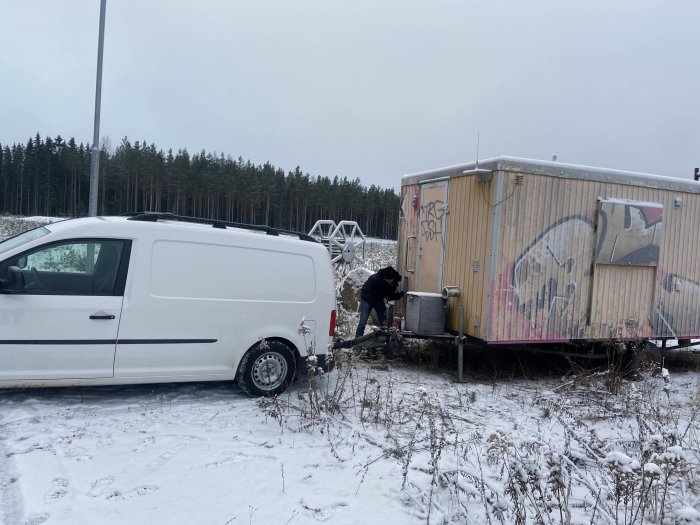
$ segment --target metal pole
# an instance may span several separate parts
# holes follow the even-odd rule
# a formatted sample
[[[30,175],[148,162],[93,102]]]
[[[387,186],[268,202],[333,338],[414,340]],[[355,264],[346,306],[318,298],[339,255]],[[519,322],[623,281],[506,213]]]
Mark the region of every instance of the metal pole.
[[[99,136],[100,118],[103,56],[106,0],[101,0],[100,11],[97,66],[96,87],[94,129],[91,159],[90,185],[89,194],[89,204],[88,215],[93,216],[97,215],[97,202],[99,171]]]

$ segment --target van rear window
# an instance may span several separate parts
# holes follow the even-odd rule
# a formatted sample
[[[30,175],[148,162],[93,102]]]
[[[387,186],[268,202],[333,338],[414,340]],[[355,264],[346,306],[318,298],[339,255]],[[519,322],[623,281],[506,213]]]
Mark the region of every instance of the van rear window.
[[[277,251],[175,241],[159,241],[154,244],[151,271],[151,294],[160,297],[232,300],[288,302],[312,302],[316,295],[313,260],[307,256]]]

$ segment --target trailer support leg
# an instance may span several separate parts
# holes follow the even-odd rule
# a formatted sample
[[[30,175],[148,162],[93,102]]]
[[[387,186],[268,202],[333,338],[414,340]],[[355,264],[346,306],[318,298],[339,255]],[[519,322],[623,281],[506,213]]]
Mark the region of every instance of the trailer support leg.
[[[458,381],[462,383],[463,377],[463,346],[464,324],[464,306],[460,304],[460,328],[459,333],[458,356]]]

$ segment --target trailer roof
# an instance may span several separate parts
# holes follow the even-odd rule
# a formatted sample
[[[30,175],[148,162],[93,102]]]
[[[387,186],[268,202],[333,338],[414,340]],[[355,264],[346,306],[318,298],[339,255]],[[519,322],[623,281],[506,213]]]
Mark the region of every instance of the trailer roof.
[[[481,170],[515,172],[556,177],[588,180],[672,190],[693,193],[700,193],[700,182],[691,180],[644,173],[563,163],[555,161],[546,161],[506,156],[501,156],[481,161],[462,164],[411,174],[403,175],[401,182],[401,186],[425,182],[436,179],[471,175],[467,171],[472,171],[477,168]]]

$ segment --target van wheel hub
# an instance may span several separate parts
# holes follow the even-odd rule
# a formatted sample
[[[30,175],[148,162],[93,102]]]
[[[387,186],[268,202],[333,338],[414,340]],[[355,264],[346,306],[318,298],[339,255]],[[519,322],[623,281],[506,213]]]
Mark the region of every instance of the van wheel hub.
[[[258,388],[265,390],[271,390],[276,388],[284,381],[287,374],[287,362],[281,355],[274,353],[265,353],[256,360],[252,370],[253,381]]]

